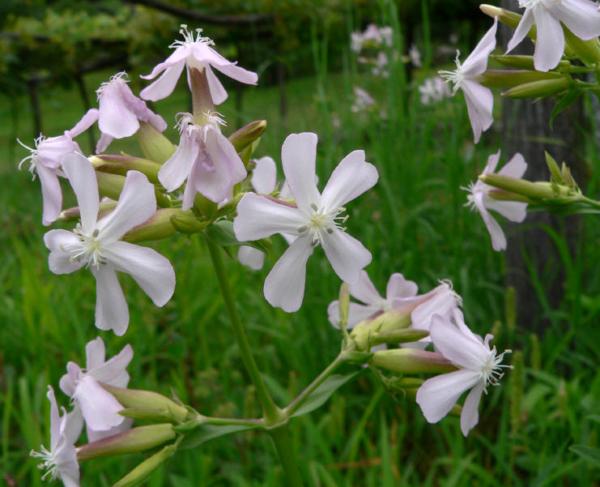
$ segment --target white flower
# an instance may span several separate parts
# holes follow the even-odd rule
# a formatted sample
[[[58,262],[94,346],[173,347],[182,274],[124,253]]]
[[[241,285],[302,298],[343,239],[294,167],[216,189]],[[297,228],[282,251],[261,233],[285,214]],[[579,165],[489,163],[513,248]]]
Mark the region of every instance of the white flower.
[[[159,172],[158,177],[162,185],[169,191],[174,191],[187,181],[183,197],[182,209],[188,209],[193,206],[195,195],[199,192],[216,204],[232,198],[233,186],[245,179],[247,173],[243,163],[230,141],[222,134],[218,126],[225,123],[217,113],[207,112],[204,116],[208,122],[203,125],[196,125],[192,115],[188,113],[181,114],[178,122],[181,135],[179,145],[169,160],[164,163]]]
[[[583,40],[590,40],[600,35],[600,14],[596,4],[588,0],[519,0],[519,7],[526,9],[508,45],[508,52],[512,51],[528,34],[534,23],[536,27],[536,38],[534,58],[535,68],[540,71],[547,71],[556,67],[563,55],[565,46],[565,38],[561,22],[576,36]]]
[[[175,284],[175,273],[169,261],[152,249],[128,243],[120,240],[125,233],[148,220],[156,211],[154,188],[143,174],[137,171],[129,171],[116,208],[98,221],[99,203],[98,188],[95,173],[90,162],[81,154],[70,154],[63,160],[63,169],[76,195],[82,221],[73,231],[53,230],[45,234],[44,241],[50,251],[49,260],[50,270],[57,274],[71,273],[87,266],[96,278],[96,326],[104,330],[111,329],[118,335],[122,335],[127,329],[129,318],[127,303],[117,277],[117,271],[130,274],[157,306],[162,306],[168,302],[173,293]]]
[[[180,31],[184,38],[183,41],[177,40],[169,47],[175,50],[165,61],[155,66],[150,74],[141,77],[145,79],[154,79],[161,73],[160,77],[141,92],[141,97],[147,100],[155,101],[168,97],[172,92],[185,66],[189,70],[194,68],[200,71],[205,70],[211,97],[215,105],[223,103],[227,98],[227,93],[213,71],[213,68],[242,83],[256,85],[258,77],[256,73],[243,69],[233,62],[227,60],[212,48],[214,44],[212,40],[201,35],[203,29],[196,29],[195,33],[188,31],[186,25],[182,25]]]
[[[79,487],[80,474],[75,444],[81,433],[83,421],[80,411],[76,409],[68,414],[63,407],[63,415],[60,416],[53,389],[48,387],[47,397],[50,402],[50,450],[42,446],[41,451],[32,451],[30,455],[43,461],[38,468],[46,470],[41,480],[61,480],[65,487]]]
[[[418,287],[416,283],[406,280],[402,274],[396,273],[391,275],[387,285],[385,297],[381,296],[365,271],[362,271],[358,280],[349,286],[350,295],[363,304],[350,302],[347,328],[351,329],[360,322],[373,317],[380,313],[395,310],[411,314],[412,327],[428,331],[433,315],[447,316],[460,306],[460,299],[447,282],[443,282],[438,286],[426,294],[418,295]],[[335,327],[339,327],[339,300],[331,302],[328,308],[329,320]]]
[[[447,83],[446,84],[442,78],[436,76],[436,77],[427,78],[418,88],[420,95],[421,104],[428,105],[440,101],[451,96],[451,93]]]
[[[115,75],[107,82],[102,83],[97,92],[99,108],[89,110],[82,119],[88,124],[98,121],[101,136],[96,147],[96,153],[104,152],[113,139],[122,139],[133,135],[140,129],[140,122],[144,122],[154,127],[157,131],[162,132],[166,129],[167,125],[163,118],[149,109],[144,101],[134,95],[128,85],[127,75],[124,71]]]
[[[444,374],[426,380],[417,392],[416,400],[428,422],[436,423],[446,416],[463,393],[470,389],[462,409],[461,418],[461,430],[466,437],[479,420],[478,408],[482,393],[486,390],[488,385],[497,385],[503,374],[502,369],[510,366],[501,364],[508,350],[498,355],[495,347],[491,349],[489,343],[493,336],[488,334],[484,340],[472,333],[464,322],[461,312],[456,311],[452,322],[435,315],[430,331],[430,335],[435,348],[448,360],[457,367],[457,371]]]
[[[103,340],[99,337],[86,344],[86,368],[82,370],[77,363],[71,362],[67,363],[67,373],[60,380],[60,389],[75,401],[81,411],[87,427],[88,441],[92,442],[119,433],[130,427],[131,422],[119,413],[123,408],[113,396],[103,388],[101,384],[124,388],[129,383],[129,376],[126,369],[133,356],[133,350],[129,345],[125,346],[119,354],[106,361],[105,356],[105,346]]]
[[[501,227],[487,210],[492,210],[500,214],[511,221],[519,223],[525,219],[527,214],[527,203],[511,201],[500,201],[492,198],[489,194],[493,188],[479,180],[466,189],[469,192],[467,205],[480,213],[491,237],[494,250],[498,251],[506,249],[507,244],[505,235]],[[497,174],[518,179],[521,179],[527,168],[527,164],[521,154],[517,153],[513,157]],[[494,174],[500,157],[500,150],[497,153],[490,156],[482,175]]]
[[[295,205],[269,197],[250,193],[244,195],[237,207],[238,213],[234,221],[234,230],[238,241],[252,241],[266,238],[277,233],[289,234],[295,239],[270,272],[265,282],[264,293],[268,302],[289,312],[298,310],[303,300],[307,260],[316,246],[321,245],[334,270],[343,281],[352,283],[358,279],[361,271],[371,260],[371,254],[360,242],[347,234],[342,226],[346,219],[344,205],[356,198],[376,184],[378,177],[377,168],[365,161],[364,151],[353,151],[342,160],[332,174],[322,194],[317,188],[315,171],[317,138],[315,133],[290,134],[284,142],[282,149],[282,163],[286,181],[295,200]]]
[[[455,71],[439,71],[440,76],[453,84],[453,95],[460,89],[464,94],[471,123],[475,142],[479,141],[482,132],[487,130],[493,124],[493,94],[490,89],[481,85],[478,81],[478,77],[486,71],[489,56],[496,46],[497,17],[493,25],[480,41],[473,51],[461,65],[459,58],[459,51],[455,60],[457,68]]]
[[[35,148],[29,147],[19,141],[22,146],[30,151],[30,155],[20,161],[19,168],[26,162],[30,163],[29,170],[35,177],[36,173],[40,180],[43,200],[43,216],[42,221],[44,225],[49,225],[59,218],[62,207],[62,193],[58,177],[63,175],[61,167],[63,158],[68,154],[75,152],[81,153],[80,147],[73,139],[92,125],[95,121],[85,117],[70,130],[65,131],[63,135],[47,138],[41,135],[35,140]]]

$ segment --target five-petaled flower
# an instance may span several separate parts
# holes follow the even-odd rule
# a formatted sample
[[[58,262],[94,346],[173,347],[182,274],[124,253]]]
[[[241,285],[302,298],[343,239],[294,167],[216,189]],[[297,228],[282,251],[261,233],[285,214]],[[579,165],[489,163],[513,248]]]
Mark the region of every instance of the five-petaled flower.
[[[473,209],[479,211],[491,237],[494,250],[499,251],[506,249],[507,244],[505,235],[501,227],[488,210],[492,210],[500,214],[511,221],[519,223],[523,221],[527,215],[527,203],[512,201],[502,201],[491,198],[490,193],[494,188],[478,180],[467,189],[469,191],[467,204]],[[527,164],[521,154],[517,153],[497,174],[517,179],[521,179],[527,168]],[[500,150],[497,153],[490,156],[482,175],[494,174],[500,157]]]
[[[454,365],[458,370],[430,378],[424,382],[417,392],[416,400],[428,422],[437,423],[448,414],[463,393],[470,389],[461,412],[461,430],[466,437],[479,420],[478,408],[482,393],[487,390],[488,385],[497,385],[503,374],[503,369],[511,366],[501,364],[508,350],[498,355],[496,348],[490,348],[489,342],[494,338],[489,333],[483,340],[472,332],[464,322],[461,311],[456,310],[451,321],[435,315],[430,330],[430,336],[436,350]]]
[[[297,311],[303,302],[307,261],[316,246],[321,245],[336,274],[345,282],[353,283],[359,278],[361,270],[371,262],[371,253],[357,240],[346,233],[342,225],[346,221],[344,205],[356,198],[375,185],[378,179],[376,167],[365,161],[365,151],[357,150],[347,155],[335,169],[321,194],[316,185],[316,159],[317,135],[313,133],[290,134],[284,142],[282,149],[282,164],[287,183],[296,204],[253,193],[245,194],[236,208],[238,213],[234,221],[234,230],[238,241],[255,241],[279,233],[292,235],[295,239],[273,268],[265,280],[264,293],[268,302],[289,312]]]
[[[490,89],[481,85],[478,80],[479,76],[486,71],[489,56],[496,46],[497,17],[493,25],[479,42],[473,51],[461,65],[458,51],[455,62],[457,67],[456,71],[439,71],[440,76],[452,84],[454,95],[459,89],[463,91],[474,136],[475,144],[479,141],[482,133],[491,127],[493,120],[493,94]]]
[[[215,105],[223,103],[227,98],[228,94],[214,72],[213,68],[229,77],[242,83],[256,85],[258,77],[256,73],[249,71],[226,59],[213,49],[214,42],[210,39],[201,35],[203,29],[196,29],[195,33],[188,31],[186,25],[182,25],[180,31],[185,39],[175,41],[170,47],[176,50],[164,61],[156,66],[150,74],[141,78],[152,80],[162,73],[157,80],[142,90],[141,97],[147,100],[157,101],[167,97],[172,93],[179,78],[184,68],[205,71],[212,100]]]
[[[86,423],[88,439],[89,443],[119,433],[130,427],[131,421],[118,413],[124,408],[107,390],[103,388],[103,384],[116,387],[126,387],[129,381],[129,376],[126,369],[133,356],[132,346],[126,345],[119,354],[106,361],[105,356],[105,346],[103,340],[99,337],[86,344],[86,368],[82,369],[78,364],[70,361],[67,365],[67,373],[60,379],[60,387],[63,392],[73,399],[78,406]]]
[[[54,480],[60,479],[66,487],[79,487],[80,474],[75,444],[81,433],[83,425],[83,419],[80,411],[76,408],[71,412],[67,413],[63,407],[63,416],[60,415],[53,389],[49,385],[47,397],[50,402],[50,450],[42,446],[40,451],[32,451],[30,455],[41,460],[40,469],[46,470],[41,480],[49,479]]]
[[[159,132],[163,132],[168,126],[163,118],[148,108],[145,102],[133,94],[129,87],[126,72],[120,72],[113,76],[108,82],[102,83],[97,92],[99,109],[92,108],[83,116],[82,121],[88,126],[97,121],[101,136],[96,146],[96,153],[104,152],[113,140],[124,138],[134,135],[140,127],[140,122],[147,123]]]
[[[513,35],[508,44],[508,52],[512,51],[528,34],[535,23],[536,29],[536,38],[534,58],[534,67],[540,71],[547,71],[556,67],[563,55],[565,47],[565,38],[561,22],[576,36],[583,40],[590,40],[600,35],[600,15],[597,4],[588,0],[519,0],[519,6],[526,9]]]
[[[141,172],[129,170],[117,205],[111,213],[99,219],[99,196],[96,176],[90,162],[81,154],[72,154],[64,158],[63,169],[76,195],[80,210],[81,222],[73,231],[52,230],[45,234],[44,241],[50,251],[49,260],[50,270],[57,274],[71,273],[83,267],[88,267],[96,278],[96,326],[104,330],[111,329],[118,335],[122,335],[127,329],[129,318],[128,307],[116,271],[129,273],[157,306],[162,306],[168,302],[174,292],[175,276],[173,268],[167,259],[152,249],[122,241],[123,234],[146,221],[156,212],[156,200],[153,186]]]
[[[208,112],[202,115],[206,122],[202,125],[194,124],[194,117],[188,113],[181,114],[178,123],[181,135],[179,145],[171,157],[161,168],[158,176],[161,183],[168,191],[173,191],[180,187],[187,178],[182,205],[183,209],[188,209],[192,207],[196,193],[200,193],[213,202],[219,203],[232,198],[234,185],[245,179],[247,173],[243,163],[232,144],[221,132],[219,128],[225,122],[217,113]]]

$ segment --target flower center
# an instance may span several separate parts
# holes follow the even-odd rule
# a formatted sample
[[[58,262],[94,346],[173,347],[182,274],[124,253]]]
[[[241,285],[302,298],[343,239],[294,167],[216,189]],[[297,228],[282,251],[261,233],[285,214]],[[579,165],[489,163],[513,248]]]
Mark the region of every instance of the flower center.
[[[493,386],[498,385],[500,380],[504,374],[503,369],[513,367],[510,365],[502,364],[505,354],[511,353],[511,350],[506,350],[498,355],[495,347],[491,350],[487,359],[481,369],[481,377],[484,382],[486,387],[491,384]]]
[[[42,477],[43,481],[50,479],[51,480],[56,480],[58,477],[58,466],[56,462],[54,453],[50,451],[43,446],[41,446],[40,451],[36,451],[32,450],[30,453],[30,456],[41,460],[41,463],[37,467],[42,470],[46,470]]]
[[[458,91],[465,79],[465,77],[462,71],[462,66],[459,58],[460,54],[460,50],[457,50],[455,62],[457,69],[453,71],[449,70],[440,70],[438,73],[442,79],[448,83],[453,85],[452,91],[453,95]]]
[[[318,207],[314,202],[311,206],[311,213],[308,215],[307,224],[299,228],[298,231],[300,235],[308,233],[312,239],[313,245],[317,245],[322,243],[324,232],[331,234],[337,228],[343,229],[342,225],[349,218],[345,214],[345,208],[341,207],[328,211]]]
[[[75,228],[74,233],[79,237],[80,245],[65,248],[64,246],[62,250],[70,254],[70,260],[78,262],[83,262],[86,267],[93,267],[98,269],[100,265],[105,263],[106,261],[103,255],[103,248],[101,240],[98,237],[98,229],[94,230],[91,235],[87,235],[82,232],[80,225]]]

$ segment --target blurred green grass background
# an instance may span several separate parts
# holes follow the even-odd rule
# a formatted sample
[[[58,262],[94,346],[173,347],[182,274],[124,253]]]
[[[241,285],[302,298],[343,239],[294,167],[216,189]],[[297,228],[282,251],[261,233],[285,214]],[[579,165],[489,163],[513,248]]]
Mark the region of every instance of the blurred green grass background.
[[[292,432],[306,481],[313,486],[394,486],[599,485],[597,450],[600,418],[599,332],[600,278],[594,269],[600,258],[598,220],[586,216],[575,256],[562,252],[566,272],[564,300],[539,317],[549,325],[542,337],[531,333],[531,323],[513,323],[508,318],[503,255],[493,252],[480,217],[464,207],[466,187],[501,143],[498,133],[489,134],[474,148],[461,96],[427,107],[419,103],[418,80],[408,81],[401,63],[394,64],[387,80],[360,74],[350,54],[341,72],[331,74],[315,37],[313,75],[288,82],[288,117],[281,119],[277,87],[246,88],[241,112],[230,99],[220,110],[234,131],[235,120],[267,119],[270,124],[256,155],[271,155],[279,162],[280,147],[287,133],[309,130],[320,134],[318,168],[322,183],[345,153],[362,147],[381,173],[378,186],[349,207],[348,229],[373,252],[374,260],[367,270],[380,290],[392,272],[401,272],[426,291],[442,279],[451,279],[463,300],[468,324],[480,334],[495,330],[498,349],[511,348],[523,366],[508,372],[499,388],[491,388],[482,403],[480,424],[467,439],[462,437],[457,418],[448,418],[438,425],[427,425],[412,397],[391,397],[368,371],[334,396],[321,410],[293,422]],[[27,453],[48,442],[47,384],[57,385],[67,360],[84,363],[84,344],[99,334],[93,326],[95,293],[93,278],[85,272],[59,277],[49,272],[42,238],[40,184],[15,166],[27,153],[11,144],[14,136],[30,143],[31,122],[26,101],[19,98],[17,129],[11,126],[8,102],[0,98],[0,176],[2,180],[0,230],[0,469],[7,485],[42,486],[36,463]],[[173,393],[205,414],[254,416],[259,413],[253,390],[248,384],[202,238],[182,236],[155,245],[173,263],[177,273],[177,288],[171,303],[158,310],[129,278],[122,278],[131,312],[130,328],[123,338],[102,334],[111,355],[130,342],[136,353],[130,368],[132,387]],[[303,309],[291,316],[268,306],[261,293],[264,277],[285,246],[277,241],[263,271],[254,273],[228,258],[228,269],[258,362],[277,401],[283,405],[329,363],[339,347],[339,334],[327,322],[326,307],[338,294],[339,282],[320,252],[310,261]],[[197,450],[180,453],[148,481],[148,486],[278,486],[285,483],[269,438],[250,432],[209,442]],[[76,92],[57,89],[43,93],[44,133],[53,136],[72,126],[84,112]],[[93,461],[82,466],[82,486],[109,486],[142,459],[135,456]],[[173,127],[175,113],[188,110],[189,100],[182,80],[176,93],[155,107]],[[378,101],[377,111],[352,113],[353,86],[366,87]],[[591,193],[597,188],[599,157],[590,142],[586,161],[592,170]],[[103,72],[86,77],[91,91],[113,73]],[[110,147],[137,153],[135,140]],[[553,235],[557,248],[567,249],[562,237]],[[540,281],[537,289],[542,300],[545,282]],[[84,135],[78,141],[88,149]]]

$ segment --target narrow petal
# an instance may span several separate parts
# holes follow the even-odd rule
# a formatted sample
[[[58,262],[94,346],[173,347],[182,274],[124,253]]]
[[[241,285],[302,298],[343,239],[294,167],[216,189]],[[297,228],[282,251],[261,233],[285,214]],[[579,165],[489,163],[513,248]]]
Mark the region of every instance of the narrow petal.
[[[306,224],[305,220],[298,209],[264,196],[252,193],[248,193],[242,197],[237,207],[237,215],[234,220],[233,224],[236,237],[240,242],[257,240],[268,237],[277,233],[288,233],[294,235],[298,235],[298,229]]]
[[[527,168],[527,164],[524,159],[524,158],[520,153],[516,153],[513,157],[498,173],[500,175],[506,176],[518,179],[522,178]]]
[[[36,171],[40,180],[43,202],[43,214],[42,223],[47,226],[57,220],[60,214],[62,207],[62,193],[58,177],[55,170],[45,167],[41,164],[36,167]]]
[[[95,108],[90,108],[84,115],[74,127],[65,133],[73,139],[91,127],[98,119],[99,115],[99,111]]]
[[[76,363],[72,362],[68,362],[66,367],[67,373],[62,376],[59,383],[61,389],[64,393],[70,397],[72,397],[75,391],[76,384],[82,375],[82,371],[80,367]]]
[[[353,297],[366,304],[376,304],[382,302],[383,298],[379,293],[370,279],[366,271],[361,271],[359,277],[356,281],[349,285],[349,292]]]
[[[228,97],[228,94],[221,82],[217,77],[213,71],[210,66],[206,66],[205,71],[207,79],[210,95],[214,105],[219,105],[226,101]]]
[[[547,8],[559,20],[565,24],[570,31],[583,40],[590,40],[596,37],[600,36],[600,12],[596,3],[586,0],[563,0],[559,2],[550,3]]]
[[[479,193],[474,196],[474,202],[482,218],[491,237],[493,249],[499,251],[506,249],[507,244],[505,235],[501,227],[495,219],[493,218],[485,207],[483,200],[484,194]]]
[[[430,331],[430,335],[436,350],[455,365],[459,367],[475,371],[479,374],[483,366],[490,356],[490,350],[471,333],[467,334],[449,321],[441,318],[440,316],[434,316]]]
[[[275,190],[277,179],[277,170],[275,161],[271,157],[265,156],[255,161],[255,167],[252,172],[251,181],[252,186],[257,193],[262,194],[270,194]]]
[[[378,180],[378,171],[373,165],[365,161],[365,153],[361,150],[356,150],[347,155],[338,165],[331,175],[327,184],[322,194],[321,203],[324,208],[331,209],[341,208],[348,202],[353,200],[374,186]]]
[[[418,292],[418,287],[416,283],[406,280],[402,274],[398,273],[393,273],[388,282],[386,292],[386,298],[390,301],[395,298],[403,298],[416,296]]]
[[[238,252],[237,257],[240,263],[253,270],[257,271],[261,269],[264,264],[264,260],[265,256],[263,252],[259,250],[249,246],[244,245],[239,248]]]
[[[99,117],[98,124],[100,131],[118,139],[128,137],[136,133],[139,128],[139,122],[137,116],[124,101],[122,91],[127,88],[123,80],[117,79],[112,81],[102,89],[99,99]]]
[[[489,209],[497,212],[509,220],[518,223],[524,221],[527,215],[527,203],[506,201],[498,201],[488,197],[485,202],[485,206]]]
[[[150,80],[156,78],[159,74],[167,69],[176,65],[180,65],[184,66],[187,58],[191,53],[190,49],[186,44],[175,49],[173,53],[162,62],[156,65],[151,72],[147,75],[141,75],[140,77],[143,79]]]
[[[493,120],[493,94],[491,90],[473,81],[465,80],[461,85],[465,98],[468,112],[474,136],[475,143],[479,142],[482,133],[491,127]]]
[[[85,375],[79,382],[75,391],[74,398],[77,402],[80,408],[86,423],[91,429],[102,431],[120,425],[124,419],[119,413],[123,408],[116,399],[101,386],[98,383],[94,378],[89,375]]]
[[[169,260],[151,248],[144,247],[126,242],[119,241],[111,244],[105,251],[106,257],[117,270],[131,275],[138,284],[157,306],[162,307],[169,301],[174,292],[176,279],[174,270]]]
[[[104,153],[114,139],[113,137],[105,133],[101,133],[101,135],[96,145],[95,151],[97,155],[98,154]]]
[[[98,328],[102,330],[113,330],[116,335],[120,336],[124,334],[127,328],[129,320],[129,313],[127,304],[121,287],[114,269],[108,265],[104,264],[97,269],[92,268],[96,281],[96,312],[95,323]]]
[[[371,253],[358,240],[337,228],[330,233],[323,234],[322,243],[323,248],[328,259],[337,275],[345,282],[350,284],[359,279],[360,271],[370,263],[372,258]]]
[[[60,417],[57,402],[55,396],[54,390],[52,386],[48,386],[47,394],[46,396],[50,403],[50,440],[51,450],[54,450],[59,440],[60,432]]]
[[[105,346],[104,342],[101,337],[97,337],[97,338],[87,343],[85,348],[86,352],[86,368],[88,371],[93,369],[99,367],[104,364],[105,360]]]
[[[140,93],[141,98],[152,101],[157,101],[166,98],[172,93],[185,66],[185,61],[182,61],[167,68],[161,76],[155,81],[143,89]]]
[[[159,171],[158,176],[160,182],[167,191],[173,191],[180,187],[190,174],[192,165],[198,156],[199,147],[194,138],[189,136],[185,130],[181,136],[179,145],[173,154],[162,166]]]
[[[507,48],[507,54],[523,41],[528,34],[535,21],[532,9],[528,8],[525,11],[518,25],[513,34],[512,38],[509,40]]]
[[[483,175],[495,173],[495,171],[501,155],[501,151],[499,149],[496,153],[492,154],[489,156],[485,167],[481,174],[485,174]]]
[[[536,70],[545,72],[555,68],[560,61],[564,52],[565,42],[563,29],[559,21],[553,17],[551,13],[543,7],[538,7],[533,10],[537,31],[537,35],[534,56],[534,65]]]
[[[65,156],[62,163],[63,169],[72,187],[77,199],[81,217],[81,226],[84,234],[90,234],[93,230],[96,224],[99,206],[99,198],[98,187],[95,172],[89,160],[81,154],[77,153],[70,153]]]
[[[89,369],[88,374],[90,375],[100,383],[116,387],[126,387],[129,381],[129,375],[126,370],[133,357],[133,350],[130,345],[126,345],[121,351],[121,352],[102,364],[94,368],[93,370]]]
[[[258,80],[258,75],[254,72],[250,71],[239,66],[234,62],[227,61],[226,63],[220,62],[210,62],[210,63],[213,67],[229,77],[241,83],[253,85],[256,85]],[[220,56],[222,60],[225,59]]]
[[[79,408],[75,407],[72,411],[64,415],[61,422],[61,432],[64,442],[73,445],[78,439],[83,428],[83,417]]]
[[[127,172],[125,182],[116,207],[110,214],[100,220],[97,225],[99,232],[98,237],[105,245],[118,240],[128,231],[137,226],[147,221],[156,211],[156,199],[153,185],[148,180],[146,176],[140,172],[131,170]]]
[[[299,208],[305,211],[310,211],[311,205],[318,205],[320,196],[316,184],[316,151],[318,139],[316,134],[308,132],[296,134],[290,134],[285,140],[282,147],[282,160],[283,170],[286,177],[286,181]]]
[[[462,64],[462,72],[468,77],[476,76],[484,72],[487,68],[488,60],[489,56],[496,47],[496,37],[498,21],[498,18],[494,18],[494,24],[486,33],[472,52]]]
[[[465,391],[473,387],[479,380],[479,374],[468,370],[459,370],[457,371],[444,374],[426,380],[421,387],[417,390],[416,400],[422,411],[426,419],[430,423],[437,423],[448,414],[459,398]]]
[[[312,243],[310,237],[300,237],[293,242],[280,258],[270,272],[267,277],[264,284],[264,291],[265,297],[269,303],[273,306],[282,308],[285,312],[296,312],[300,307],[304,298],[306,270],[306,264],[308,259],[312,253],[313,249]]]
[[[479,416],[478,409],[480,401],[485,385],[481,380],[469,393],[467,396],[461,412],[461,416],[460,420],[462,433],[466,437],[471,429],[479,422]]]
[[[44,236],[44,241],[46,246],[50,251],[48,262],[50,271],[56,274],[66,274],[74,272],[82,267],[83,263],[72,259],[70,249],[76,249],[81,247],[81,242],[78,236],[69,231],[58,229],[47,232]]]
[[[90,443],[101,440],[105,438],[119,434],[129,430],[133,424],[133,420],[130,418],[125,418],[121,424],[104,431],[98,431],[94,430],[89,427],[87,428],[87,432],[88,442]]]

